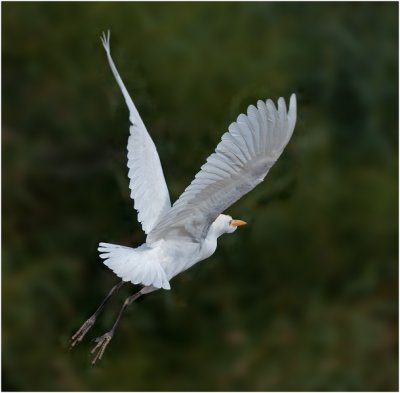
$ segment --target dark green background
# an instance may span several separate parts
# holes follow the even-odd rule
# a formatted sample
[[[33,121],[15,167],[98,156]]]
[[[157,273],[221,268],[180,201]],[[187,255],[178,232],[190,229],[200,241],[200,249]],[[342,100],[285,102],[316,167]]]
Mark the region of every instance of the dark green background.
[[[2,334],[3,390],[398,390],[398,248],[398,148],[398,3],[360,3],[2,3],[2,44],[3,118],[2,141],[3,165]],[[127,109],[109,69],[99,37],[102,30],[111,28],[113,57],[158,148],[173,201],[181,194],[234,118],[257,100],[298,93],[298,120],[294,135],[283,155],[262,185],[229,209],[227,213],[250,222],[247,227],[221,238],[215,256],[172,280],[172,291],[158,291],[131,307],[99,366],[92,369],[88,354],[92,344],[89,340],[109,330],[124,297],[135,289],[131,286],[124,287],[77,350],[68,352],[69,337],[91,313],[117,279],[100,261],[96,251],[98,240],[134,246],[145,240],[129,197],[126,162],[128,127]]]

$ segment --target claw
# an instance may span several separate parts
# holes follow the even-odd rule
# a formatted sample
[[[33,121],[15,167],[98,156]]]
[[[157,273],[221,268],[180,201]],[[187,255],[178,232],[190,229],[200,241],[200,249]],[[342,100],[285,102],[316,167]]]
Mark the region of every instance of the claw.
[[[71,341],[70,349],[71,349],[81,342],[84,337],[86,334],[94,324],[96,320],[96,318],[93,314],[93,316],[89,318],[71,338],[72,342]]]
[[[95,339],[95,342],[97,342],[96,346],[91,350],[91,354],[94,354],[97,350],[97,352],[94,356],[92,363],[94,366],[96,362],[101,359],[107,346],[111,340],[113,336],[113,332],[108,332],[103,335]]]

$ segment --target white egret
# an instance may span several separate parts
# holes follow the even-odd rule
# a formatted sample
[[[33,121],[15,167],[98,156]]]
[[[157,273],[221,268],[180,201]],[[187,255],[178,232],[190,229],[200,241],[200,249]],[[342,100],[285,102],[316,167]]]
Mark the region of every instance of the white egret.
[[[143,229],[147,236],[146,242],[136,249],[108,243],[100,243],[98,250],[105,263],[122,281],[115,285],[96,311],[72,337],[72,347],[81,341],[94,322],[107,301],[125,282],[143,285],[139,291],[126,299],[111,330],[96,339],[97,345],[92,349],[93,363],[102,358],[105,349],[112,337],[126,307],[139,297],[159,289],[170,290],[170,281],[173,277],[212,255],[216,251],[218,237],[225,233],[232,233],[240,226],[247,224],[241,220],[236,220],[222,212],[264,180],[265,176],[281,154],[292,135],[296,120],[296,97],[292,93],[288,112],[284,99],[279,97],[277,108],[271,100],[263,101],[259,100],[256,106],[248,106],[247,115],[241,114],[229,127],[229,131],[224,134],[214,153],[210,155],[192,182],[172,206],[156,148],[119,74],[111,56],[110,47],[110,32],[106,36],[103,32],[101,39],[113,74],[123,95],[129,111],[130,131],[128,142],[128,161],[131,195]]]

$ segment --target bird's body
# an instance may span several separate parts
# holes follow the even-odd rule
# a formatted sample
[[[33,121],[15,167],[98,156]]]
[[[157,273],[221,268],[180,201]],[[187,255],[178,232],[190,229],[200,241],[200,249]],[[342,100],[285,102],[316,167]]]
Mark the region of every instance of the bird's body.
[[[160,240],[152,245],[144,244],[135,249],[116,245],[110,245],[106,243],[100,243],[100,251],[111,255],[105,263],[118,277],[125,281],[130,281],[134,284],[141,284],[156,289],[159,287],[170,290],[169,281],[182,271],[186,270],[197,262],[206,258],[212,254],[216,250],[207,250],[209,242],[206,241],[201,244],[188,242],[183,244],[176,241]],[[135,272],[135,265],[137,268],[140,272]],[[152,286],[153,282],[156,282],[156,287]]]
[[[98,351],[93,362],[101,357],[114,332],[122,313],[128,305],[138,297],[158,289],[170,289],[170,280],[178,274],[188,269],[195,264],[211,256],[216,250],[218,237],[225,233],[231,233],[246,223],[221,213],[264,180],[265,176],[279,157],[291,137],[296,121],[296,101],[294,93],[291,97],[288,112],[283,98],[279,98],[277,108],[271,100],[257,102],[257,106],[250,105],[246,115],[242,114],[229,127],[229,131],[224,134],[214,153],[210,155],[192,182],[172,206],[156,148],[133,102],[126,89],[111,57],[109,35],[101,38],[111,69],[124,97],[129,110],[130,134],[128,141],[128,161],[131,195],[146,237],[146,242],[137,248],[133,248],[107,243],[99,243],[100,257],[104,259],[104,263],[124,282],[143,285],[142,289],[136,294],[127,299],[112,330],[97,339],[98,344],[92,352]],[[80,341],[92,325],[105,303],[121,284],[117,284],[96,312],[78,331],[73,337],[73,346]]]
[[[146,291],[147,293],[159,288],[170,289],[169,281],[178,274],[188,269],[195,264],[211,256],[215,251],[217,247],[217,239],[226,229],[225,224],[229,225],[229,221],[233,221],[230,216],[220,215],[218,219],[211,225],[205,238],[200,242],[194,242],[187,240],[160,239],[153,243],[146,243],[137,248],[133,248],[117,245],[105,243],[100,243],[99,249],[101,257],[106,259],[105,264],[118,276],[124,281],[130,281],[134,284],[142,284],[147,287]]]

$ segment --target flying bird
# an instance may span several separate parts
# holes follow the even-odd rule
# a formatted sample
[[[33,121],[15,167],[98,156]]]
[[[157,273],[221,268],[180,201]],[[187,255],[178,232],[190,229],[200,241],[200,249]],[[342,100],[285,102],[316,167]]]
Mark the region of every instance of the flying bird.
[[[278,99],[277,108],[271,100],[259,100],[256,106],[250,105],[246,114],[240,114],[235,122],[230,124],[229,131],[224,134],[214,153],[209,156],[191,183],[172,206],[157,150],[119,74],[111,56],[110,45],[110,31],[107,35],[103,33],[101,39],[111,70],[122,93],[129,111],[130,131],[127,148],[131,197],[134,201],[134,206],[138,213],[138,220],[147,236],[144,244],[136,248],[106,243],[99,243],[98,251],[105,264],[121,279],[112,289],[95,312],[72,337],[71,347],[77,345],[84,337],[109,299],[126,282],[141,285],[141,289],[126,299],[111,330],[95,339],[96,344],[92,350],[94,364],[102,357],[106,348],[113,336],[123,313],[130,304],[141,296],[160,289],[170,290],[171,279],[195,264],[211,256],[217,248],[217,240],[222,234],[234,232],[247,223],[221,213],[264,180],[268,172],[277,160],[290,139],[296,123],[296,94],[291,94],[288,111],[283,97]]]

